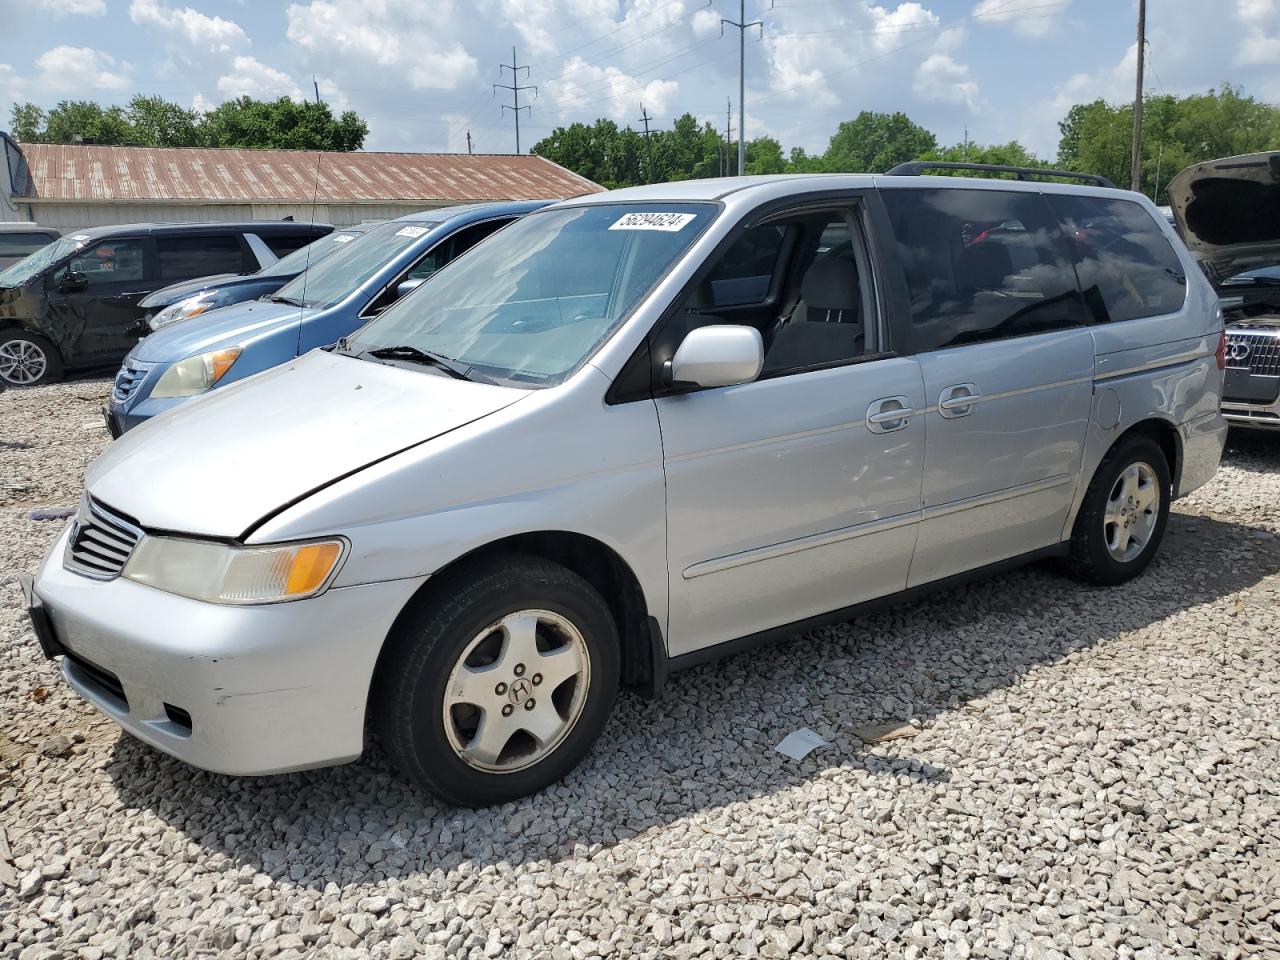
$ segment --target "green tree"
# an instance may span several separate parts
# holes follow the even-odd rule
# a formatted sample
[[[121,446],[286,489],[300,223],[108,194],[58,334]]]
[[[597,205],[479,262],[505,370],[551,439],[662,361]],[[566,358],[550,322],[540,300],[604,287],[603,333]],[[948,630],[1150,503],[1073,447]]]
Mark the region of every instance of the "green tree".
[[[13,103],[11,117],[11,132],[14,138],[20,142],[41,142],[45,135],[45,130],[47,122],[47,115],[44,110],[32,103],[28,102],[23,104]]]
[[[1004,144],[986,145],[967,143],[934,149],[914,159],[1026,167],[1045,167],[1049,165],[1017,141],[1011,141]],[[976,176],[974,172],[937,170],[928,172],[943,175]]]
[[[87,143],[114,145],[126,144],[134,140],[132,128],[125,111],[119,106],[103,107],[92,101],[64,101],[59,102],[49,113],[46,122],[44,138],[47,142],[65,144],[80,141]]]
[[[131,99],[126,110],[127,118],[132,129],[134,142],[153,147],[189,147],[199,143],[197,130],[201,117],[196,111],[186,109],[175,103],[158,96],[149,97],[138,93]]]
[[[934,134],[913,122],[901,111],[891,114],[863,111],[853,120],[840,123],[823,156],[821,166],[825,172],[883,172],[899,163],[919,157],[935,149],[937,145]]]
[[[297,102],[285,96],[273,101],[260,101],[244,96],[223,103],[205,115],[198,126],[198,136],[202,145],[214,147],[348,151],[360,149],[368,132],[368,125],[350,110],[335,118],[327,104],[310,101]]]
[[[1182,98],[1167,95],[1145,98],[1140,165],[1142,190],[1160,203],[1167,203],[1166,187],[1170,179],[1186,166],[1209,159],[1280,149],[1280,109],[1245,95],[1240,88],[1225,83],[1221,89]],[[1073,106],[1059,126],[1058,164],[1068,169],[1103,174],[1119,185],[1129,185],[1131,172],[1132,104],[1116,105],[1099,100]]]
[[[765,174],[776,174],[785,172],[788,166],[783,156],[781,144],[775,139],[768,137],[760,137],[749,141],[745,145],[746,158],[745,171],[748,175]]]

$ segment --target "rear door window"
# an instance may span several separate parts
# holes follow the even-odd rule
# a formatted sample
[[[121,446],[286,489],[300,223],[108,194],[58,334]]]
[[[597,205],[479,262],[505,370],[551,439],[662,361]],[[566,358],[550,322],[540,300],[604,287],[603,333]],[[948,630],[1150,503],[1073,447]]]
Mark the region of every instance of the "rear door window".
[[[881,191],[887,207],[910,298],[912,341],[918,352],[992,340],[1042,333],[1087,324],[1089,317],[1080,296],[1058,224],[1042,194],[1026,192],[962,189],[894,189]]]
[[[159,277],[162,281],[172,281],[226,273],[239,274],[243,268],[243,254],[238,237],[230,234],[198,236],[156,236],[156,242]]]
[[[1182,308],[1186,293],[1186,279],[1181,262],[1163,232],[1142,206],[1129,200],[1090,196],[1053,195],[1048,198],[1072,242],[1080,284],[1096,322],[1114,322],[1172,313]]]

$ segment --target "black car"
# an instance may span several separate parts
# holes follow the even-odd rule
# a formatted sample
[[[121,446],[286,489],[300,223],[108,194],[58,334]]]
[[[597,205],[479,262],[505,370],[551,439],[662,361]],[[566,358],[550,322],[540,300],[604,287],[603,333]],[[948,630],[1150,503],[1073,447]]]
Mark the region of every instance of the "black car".
[[[56,228],[25,222],[0,222],[0,269],[6,268],[38,250],[58,238],[61,234]]]
[[[229,274],[202,277],[169,285],[145,297],[139,304],[145,311],[146,332],[229,305],[268,296],[280,289],[283,285],[382,221],[370,221],[361,224],[342,228],[322,237],[252,274],[241,276]]]
[[[64,236],[0,272],[0,383],[19,387],[55,381],[68,369],[119,363],[143,333],[141,301],[152,292],[173,282],[216,273],[244,274],[259,271],[266,262],[300,248],[333,231],[333,226],[289,221],[233,223],[133,224],[93,228]]]

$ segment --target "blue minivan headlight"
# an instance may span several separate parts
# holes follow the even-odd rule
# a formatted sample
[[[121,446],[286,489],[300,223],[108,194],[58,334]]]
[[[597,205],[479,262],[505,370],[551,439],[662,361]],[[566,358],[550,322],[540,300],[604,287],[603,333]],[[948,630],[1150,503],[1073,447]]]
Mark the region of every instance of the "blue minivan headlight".
[[[195,396],[212,388],[230,369],[242,352],[239,346],[221,349],[186,358],[173,364],[166,370],[150,393],[152,398],[171,398]]]

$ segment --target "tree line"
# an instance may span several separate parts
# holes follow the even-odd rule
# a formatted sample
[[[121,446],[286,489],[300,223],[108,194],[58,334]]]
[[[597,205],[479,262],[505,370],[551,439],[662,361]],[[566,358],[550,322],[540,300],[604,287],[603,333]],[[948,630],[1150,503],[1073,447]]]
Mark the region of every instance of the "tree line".
[[[245,96],[229,100],[208,111],[191,110],[158,96],[138,95],[123,106],[104,106],[88,100],[62,101],[47,111],[32,103],[14,104],[11,116],[11,133],[19,142],[64,144],[74,142],[155,147],[205,147],[349,151],[361,149],[368,132],[368,124],[351,110],[336,117],[326,103],[282,98],[275,100],[258,100]]]
[[[899,163],[915,159],[1056,168],[1104,175],[1122,187],[1130,183],[1132,104],[1115,105],[1099,100],[1073,106],[1059,126],[1061,137],[1056,158],[1042,159],[1016,140],[1001,144],[960,143],[940,146],[937,136],[902,113],[863,112],[839,124],[822,153],[810,154],[798,146],[785,153],[777,139],[762,136],[745,143],[746,174],[846,172],[882,172]],[[560,127],[534,146],[533,151],[609,188],[656,182],[707,177],[736,172],[736,144],[727,144],[718,130],[686,113],[675,120],[670,129],[654,131],[647,136],[606,119]],[[1170,179],[1184,167],[1203,160],[1280,148],[1280,109],[1244,94],[1240,88],[1226,83],[1220,89],[1185,97],[1162,95],[1144,99],[1144,123],[1141,150],[1142,189],[1159,203],[1167,203],[1166,188]]]

